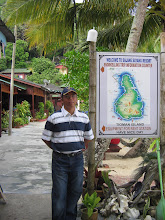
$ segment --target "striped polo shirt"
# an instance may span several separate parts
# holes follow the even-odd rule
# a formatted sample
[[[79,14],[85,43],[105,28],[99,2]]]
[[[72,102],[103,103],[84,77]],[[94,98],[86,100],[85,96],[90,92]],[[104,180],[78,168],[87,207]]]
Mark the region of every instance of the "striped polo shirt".
[[[79,111],[75,108],[75,111],[73,115],[72,115],[62,107],[62,109],[49,116],[45,125],[45,128],[42,135],[42,139],[47,141],[51,141],[51,147],[54,151],[65,152],[71,152],[80,150],[85,148],[84,139],[91,140],[94,138],[93,131],[92,131],[88,116],[86,114]]]

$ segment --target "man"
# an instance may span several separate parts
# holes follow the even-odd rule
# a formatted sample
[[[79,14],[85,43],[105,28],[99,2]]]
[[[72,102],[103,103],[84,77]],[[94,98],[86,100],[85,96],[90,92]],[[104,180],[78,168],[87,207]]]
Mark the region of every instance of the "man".
[[[55,113],[48,117],[42,137],[42,140],[53,150],[52,157],[52,179],[53,183],[52,192],[52,220],[76,220],[77,212],[77,203],[80,197],[82,192],[83,178],[83,151],[88,142],[94,138],[88,116],[84,113],[78,111],[76,107],[77,101],[77,94],[75,89],[67,87],[63,89],[62,96],[63,106],[61,110]]]

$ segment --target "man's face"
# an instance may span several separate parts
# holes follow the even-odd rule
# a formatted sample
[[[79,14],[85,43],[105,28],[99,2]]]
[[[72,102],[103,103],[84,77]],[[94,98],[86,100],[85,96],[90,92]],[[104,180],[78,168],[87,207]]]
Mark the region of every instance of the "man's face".
[[[67,93],[65,96],[64,94],[62,99],[64,106],[66,109],[69,108],[75,107],[77,103],[77,94],[73,92],[71,92]]]

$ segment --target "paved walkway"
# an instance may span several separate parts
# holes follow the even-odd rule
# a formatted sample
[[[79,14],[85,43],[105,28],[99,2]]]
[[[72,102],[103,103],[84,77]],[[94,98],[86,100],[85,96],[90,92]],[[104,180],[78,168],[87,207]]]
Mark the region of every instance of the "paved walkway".
[[[4,194],[7,202],[4,206],[2,199],[0,199],[0,220],[46,220],[51,219],[51,151],[44,143],[41,139],[41,135],[45,124],[45,120],[44,122],[32,122],[28,125],[21,128],[16,128],[12,129],[12,135],[9,137],[7,133],[2,133],[2,137],[0,139],[0,183],[3,189]]]
[[[30,124],[21,128],[13,128],[11,137],[3,133],[0,139],[0,183],[5,193],[25,193],[29,194],[50,193],[51,191],[51,149],[49,149],[41,139],[42,132],[45,124],[45,120],[44,122],[30,122]]]

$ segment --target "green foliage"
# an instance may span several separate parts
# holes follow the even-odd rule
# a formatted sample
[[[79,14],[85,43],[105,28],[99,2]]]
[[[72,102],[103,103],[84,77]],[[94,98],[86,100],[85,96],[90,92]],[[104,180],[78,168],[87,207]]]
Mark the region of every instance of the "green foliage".
[[[157,153],[155,152],[148,152],[150,153],[142,154],[143,162],[142,160],[141,165],[144,165],[148,163],[152,160],[157,160]]]
[[[13,124],[15,128],[16,127],[24,125],[24,119],[19,117],[18,118],[14,118],[13,120]]]
[[[148,210],[149,212],[150,206],[150,197],[148,197],[145,205],[143,211],[143,217],[145,220]]]
[[[18,124],[22,125],[30,123],[29,122],[28,117],[31,116],[30,108],[30,104],[25,100],[21,103],[17,103],[15,107],[14,108],[14,112],[13,117],[14,115],[13,119],[14,125]],[[18,120],[15,119],[20,118],[23,120],[18,119]]]
[[[9,124],[9,111],[5,111],[4,108],[1,115],[1,124],[2,128],[8,128]]]
[[[29,55],[28,50],[28,43],[26,41],[22,40],[17,40],[16,42],[16,46],[15,63],[15,68],[26,68],[27,66],[26,60],[27,62],[28,60]],[[7,44],[6,51],[6,58],[5,58],[7,63],[7,67],[10,68],[11,68],[12,56],[13,47],[13,43],[8,42]]]
[[[48,100],[46,102],[45,108],[49,111],[49,115],[53,114],[54,110],[54,107],[52,102]]]
[[[41,0],[30,1],[24,0],[8,0],[3,11],[3,15],[10,25],[19,24],[23,23],[28,24],[26,32],[26,37],[30,42],[32,46],[38,45],[42,45],[44,50],[48,44],[53,43],[60,45],[64,44],[77,38],[85,33],[92,27],[96,27],[100,29],[110,25],[111,24],[117,23],[121,23],[124,18],[129,16],[131,10],[134,6],[136,1],[121,0],[117,0],[91,1],[84,1],[80,3],[73,4],[73,1],[67,0],[63,1]],[[74,24],[76,19],[76,25]],[[72,27],[76,26],[76,28]]]
[[[97,205],[100,201],[101,200],[100,197],[98,197],[96,192],[94,192],[90,197],[88,193],[85,194],[84,199],[83,201],[82,201],[84,205],[85,205],[88,210],[88,217],[90,217],[93,213],[94,207],[95,209]]]
[[[109,188],[111,188],[111,181],[108,174],[109,174],[110,170],[108,171],[101,171],[103,179],[104,179],[104,181],[108,187]]]
[[[7,62],[5,58],[1,57],[0,60],[0,71],[2,71],[6,69],[7,69]]]
[[[157,207],[156,208],[156,219],[161,220],[165,220],[165,199],[162,197]]]
[[[39,58],[33,58],[32,61],[32,67],[34,72],[41,73],[48,69],[51,71],[52,70],[56,67],[55,66],[51,61],[50,59],[43,57]]]
[[[154,139],[152,143],[150,145],[149,149],[153,151],[151,152],[155,152],[157,150],[156,147],[156,140],[158,139]],[[160,146],[160,138],[158,138],[159,144]]]
[[[25,115],[27,116],[31,116],[30,107],[30,105],[28,101],[24,100],[22,103],[22,105],[25,111]]]
[[[3,6],[6,2],[6,0],[0,0],[0,15],[3,7]]]
[[[46,118],[46,115],[44,113],[44,103],[43,102],[39,102],[38,106],[39,110],[40,111],[36,112],[35,118],[38,119],[42,119]]]
[[[33,73],[32,75],[27,77],[30,81],[40,84],[44,84],[44,79],[49,80],[51,81],[49,82],[55,85],[61,85],[63,83],[62,80],[62,75],[56,68],[55,70],[55,65],[50,59],[43,57],[39,58],[33,58],[32,61],[32,69]]]
[[[78,93],[78,99],[80,99],[81,103],[80,103],[80,107],[82,111],[88,111],[89,105],[89,54],[87,53],[81,53],[78,51],[73,50],[71,51],[70,51],[63,55],[67,58],[63,60],[62,59],[61,63],[68,68],[68,74],[63,76],[64,83],[68,86],[72,87],[76,89]],[[81,104],[82,102],[83,104],[82,106]]]
[[[98,166],[100,162],[99,160],[98,162],[95,166],[94,182],[94,189],[97,190],[101,190],[103,189],[103,185],[105,182],[102,175],[102,170],[101,172],[98,168]],[[88,171],[85,167],[84,169],[84,182],[83,187],[86,188],[87,186],[88,175]]]

